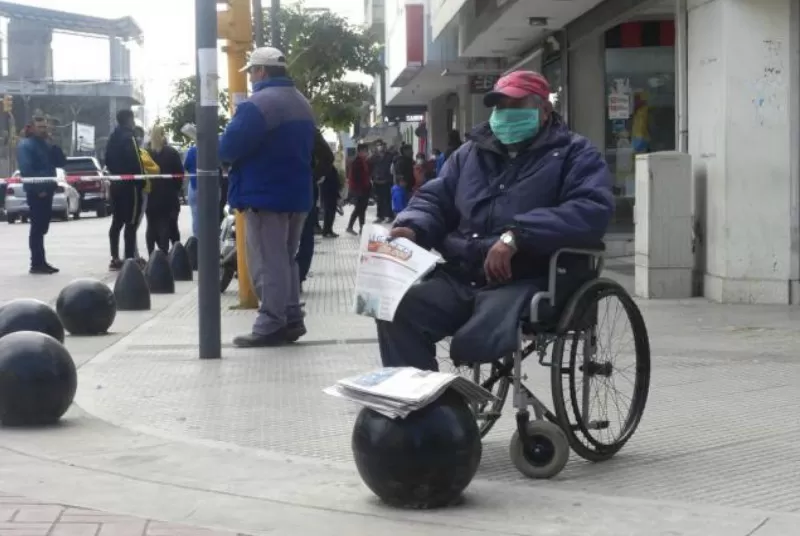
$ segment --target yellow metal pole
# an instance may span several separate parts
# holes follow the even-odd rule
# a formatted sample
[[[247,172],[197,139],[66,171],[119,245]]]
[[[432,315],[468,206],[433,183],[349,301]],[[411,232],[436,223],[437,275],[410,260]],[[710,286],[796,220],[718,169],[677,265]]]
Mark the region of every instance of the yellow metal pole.
[[[238,71],[246,65],[247,46],[229,40],[224,49],[227,55],[228,65],[228,86],[230,98],[231,116],[235,113],[236,106],[247,97],[247,74]],[[258,308],[259,302],[253,288],[246,260],[246,248],[245,241],[246,231],[244,215],[237,211],[235,216],[238,278],[239,296],[239,308],[254,309]]]

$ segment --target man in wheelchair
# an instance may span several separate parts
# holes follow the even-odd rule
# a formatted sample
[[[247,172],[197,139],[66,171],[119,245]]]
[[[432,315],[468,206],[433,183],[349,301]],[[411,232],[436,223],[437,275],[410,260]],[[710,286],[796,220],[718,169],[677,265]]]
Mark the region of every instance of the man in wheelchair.
[[[491,362],[518,349],[518,328],[534,293],[547,288],[550,255],[563,248],[597,248],[601,243],[614,209],[611,175],[603,156],[587,139],[570,131],[549,103],[550,87],[545,78],[536,72],[516,71],[501,78],[483,102],[493,109],[489,122],[475,127],[465,143],[448,159],[439,177],[426,183],[397,218],[390,235],[408,239],[439,252],[446,261],[425,280],[411,288],[401,302],[392,322],[376,322],[383,366],[411,366],[426,370],[438,370],[435,343],[451,336],[450,355],[458,364]],[[559,265],[559,277],[573,282],[574,289],[591,276],[584,257],[566,255]]]

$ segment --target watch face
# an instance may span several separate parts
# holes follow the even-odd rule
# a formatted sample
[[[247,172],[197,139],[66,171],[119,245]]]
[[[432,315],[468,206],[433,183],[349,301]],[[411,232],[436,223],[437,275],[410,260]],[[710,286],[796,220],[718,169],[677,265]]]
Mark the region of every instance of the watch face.
[[[504,234],[502,237],[502,242],[508,245],[509,245],[513,243],[513,238],[512,236],[508,234]]]

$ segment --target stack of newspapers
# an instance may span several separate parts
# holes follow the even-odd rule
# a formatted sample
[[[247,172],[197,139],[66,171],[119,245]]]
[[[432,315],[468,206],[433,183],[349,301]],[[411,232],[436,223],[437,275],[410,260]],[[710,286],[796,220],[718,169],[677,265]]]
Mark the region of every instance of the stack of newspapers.
[[[424,407],[434,401],[448,388],[452,388],[463,396],[468,403],[482,404],[496,399],[489,391],[459,375],[448,373],[425,371],[410,367],[384,368],[354,377],[340,380],[334,385],[324,390],[327,394],[352,401],[393,419],[406,417],[411,413]]]

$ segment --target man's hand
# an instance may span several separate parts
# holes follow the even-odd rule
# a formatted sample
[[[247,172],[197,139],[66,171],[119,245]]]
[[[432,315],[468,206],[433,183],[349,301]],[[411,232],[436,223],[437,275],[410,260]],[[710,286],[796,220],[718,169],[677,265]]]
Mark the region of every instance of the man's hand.
[[[417,237],[415,231],[407,227],[397,227],[390,230],[390,238],[394,239],[399,238],[403,238],[407,239],[412,242],[416,242]]]
[[[491,283],[504,283],[512,280],[511,261],[516,251],[510,246],[499,240],[491,247],[486,257],[484,264],[484,270],[487,280]]]

